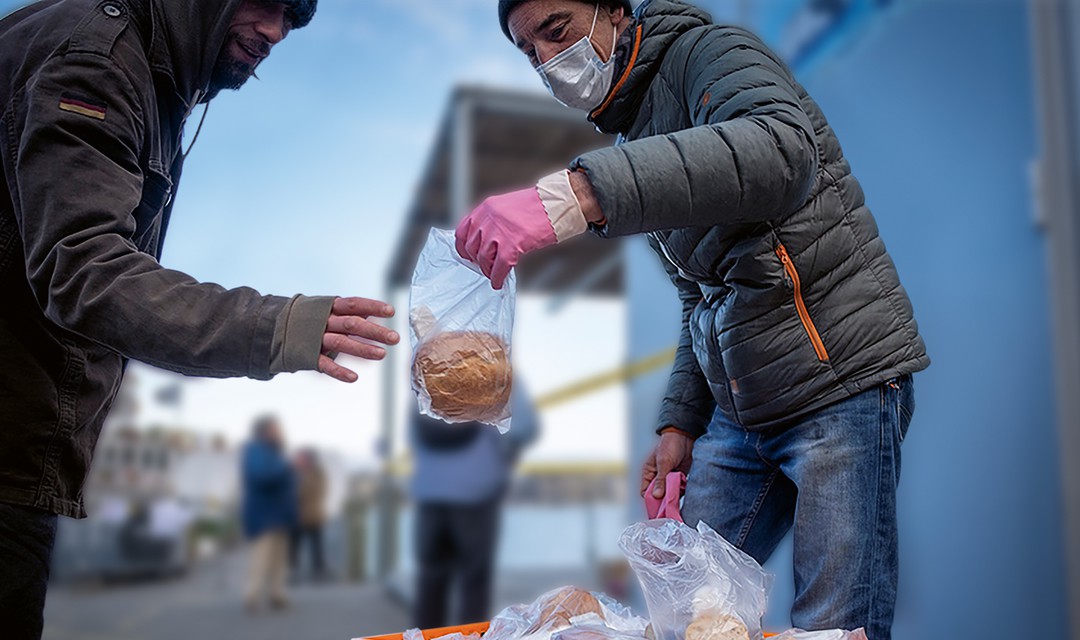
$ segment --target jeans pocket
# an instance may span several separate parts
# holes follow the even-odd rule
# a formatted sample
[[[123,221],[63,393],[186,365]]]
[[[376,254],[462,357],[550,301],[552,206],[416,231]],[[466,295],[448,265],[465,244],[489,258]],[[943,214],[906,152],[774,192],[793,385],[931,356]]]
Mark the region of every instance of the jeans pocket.
[[[883,397],[891,413],[895,414],[895,426],[898,440],[901,444],[905,441],[913,415],[914,407],[914,399],[911,375],[905,375],[887,380],[883,386]]]

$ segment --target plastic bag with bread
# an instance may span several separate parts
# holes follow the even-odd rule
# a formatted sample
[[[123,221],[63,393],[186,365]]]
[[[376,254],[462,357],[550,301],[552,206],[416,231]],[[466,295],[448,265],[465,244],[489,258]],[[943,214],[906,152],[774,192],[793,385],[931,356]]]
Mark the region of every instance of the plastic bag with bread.
[[[567,586],[547,592],[529,605],[517,605],[506,609],[494,618],[483,640],[645,640],[646,621],[636,616],[629,610],[608,597],[575,587]]]
[[[471,264],[457,256],[452,230],[432,229],[418,259],[410,291],[410,334],[413,351],[411,371],[412,383],[421,413],[451,423],[479,422],[494,425],[505,433],[511,424],[510,395],[513,377],[510,345],[514,320],[515,276],[511,273],[502,289],[497,291],[491,288],[490,281]]]
[[[660,519],[634,524],[626,529],[620,539],[620,545],[641,585],[657,640],[763,640],[762,619],[766,610],[768,590],[773,578],[752,558],[736,548],[702,522],[696,529],[670,519]]]

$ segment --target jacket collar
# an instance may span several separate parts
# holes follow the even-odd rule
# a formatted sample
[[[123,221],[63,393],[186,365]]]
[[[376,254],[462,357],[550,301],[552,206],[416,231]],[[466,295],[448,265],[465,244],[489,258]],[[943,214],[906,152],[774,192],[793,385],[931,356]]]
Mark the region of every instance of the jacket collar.
[[[616,81],[604,102],[589,114],[589,120],[601,131],[607,133],[626,133],[635,119],[647,89],[658,71],[668,49],[681,35],[694,28],[712,23],[711,17],[705,12],[680,0],[651,0],[639,7],[637,14],[622,37],[616,50]]]

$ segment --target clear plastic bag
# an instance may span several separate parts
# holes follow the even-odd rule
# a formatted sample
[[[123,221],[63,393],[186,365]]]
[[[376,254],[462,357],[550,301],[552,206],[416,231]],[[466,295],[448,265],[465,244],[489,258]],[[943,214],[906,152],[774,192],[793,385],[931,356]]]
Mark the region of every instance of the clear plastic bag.
[[[670,519],[658,519],[631,525],[622,534],[619,543],[641,585],[648,608],[656,640],[759,640],[763,638],[761,620],[766,611],[768,591],[773,578],[752,558],[736,548],[702,522],[696,530]]]
[[[794,629],[775,636],[774,640],[868,640],[864,630],[860,629],[851,632],[838,630],[822,631],[810,632]]]
[[[502,290],[492,289],[490,282],[476,267],[459,256],[455,247],[454,232],[432,228],[413,275],[410,299],[410,333],[413,350],[412,381],[421,413],[451,423],[478,422],[495,425],[503,432],[509,431],[511,421],[510,393],[512,385],[511,343],[515,305],[515,275],[511,272]]]
[[[634,615],[626,608],[602,594],[597,594],[573,587],[565,587],[547,592],[529,605],[516,605],[506,609],[493,618],[483,640],[643,640],[645,636],[646,621]]]

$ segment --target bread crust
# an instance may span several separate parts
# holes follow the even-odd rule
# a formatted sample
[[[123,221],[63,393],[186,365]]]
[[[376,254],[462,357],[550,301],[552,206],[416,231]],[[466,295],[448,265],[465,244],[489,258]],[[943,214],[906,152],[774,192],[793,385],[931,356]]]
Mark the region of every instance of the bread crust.
[[[749,631],[745,624],[736,616],[719,613],[707,613],[696,617],[688,626],[685,633],[685,640],[750,640]]]
[[[512,368],[507,347],[500,338],[490,333],[469,331],[453,331],[434,334],[418,346],[413,365],[413,377],[418,389],[424,389],[429,396],[432,411],[444,419],[456,422],[478,421],[492,422],[506,415],[512,384]]]

